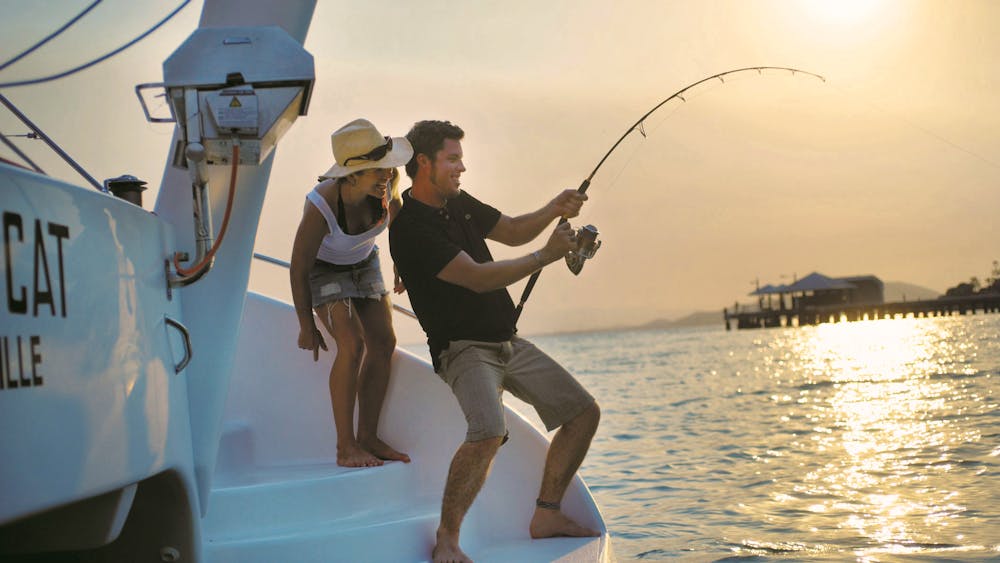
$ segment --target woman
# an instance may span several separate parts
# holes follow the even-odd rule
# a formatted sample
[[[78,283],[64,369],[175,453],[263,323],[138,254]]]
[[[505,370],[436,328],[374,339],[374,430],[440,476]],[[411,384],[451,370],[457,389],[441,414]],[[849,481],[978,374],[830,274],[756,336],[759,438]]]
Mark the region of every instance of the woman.
[[[352,467],[382,466],[383,460],[411,461],[409,457],[386,444],[377,436],[378,422],[388,383],[391,356],[396,342],[392,325],[390,301],[382,279],[378,251],[374,239],[386,229],[401,207],[401,201],[395,189],[399,177],[394,168],[406,164],[412,154],[412,147],[404,137],[383,137],[369,120],[358,119],[335,131],[331,137],[335,163],[320,179],[320,183],[308,194],[303,215],[294,240],[290,271],[292,295],[300,326],[298,347],[312,351],[317,362],[320,348],[326,350],[327,346],[315,322],[313,310],[336,342],[336,355],[329,375],[329,387],[337,435],[337,465]],[[354,406],[356,397],[359,405],[358,432],[354,434]]]

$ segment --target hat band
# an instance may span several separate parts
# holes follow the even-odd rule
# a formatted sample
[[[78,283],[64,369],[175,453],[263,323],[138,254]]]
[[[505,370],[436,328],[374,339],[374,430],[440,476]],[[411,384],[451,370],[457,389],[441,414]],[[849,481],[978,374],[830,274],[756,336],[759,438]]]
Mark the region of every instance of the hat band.
[[[392,148],[392,138],[387,136],[385,137],[386,143],[381,145],[362,155],[352,157],[345,159],[342,165],[346,166],[353,161],[377,161],[382,159]]]

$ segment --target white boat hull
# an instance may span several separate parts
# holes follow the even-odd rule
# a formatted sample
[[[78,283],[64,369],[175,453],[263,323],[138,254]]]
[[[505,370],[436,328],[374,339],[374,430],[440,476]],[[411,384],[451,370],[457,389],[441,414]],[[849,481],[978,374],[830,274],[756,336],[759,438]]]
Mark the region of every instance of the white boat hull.
[[[187,511],[192,490],[191,447],[186,378],[174,372],[186,355],[180,333],[167,322],[181,318],[178,300],[168,297],[163,257],[172,243],[169,228],[154,215],[122,200],[4,165],[0,179],[0,204],[3,214],[5,304],[0,342],[3,387],[0,391],[0,422],[7,430],[0,439],[0,550],[78,549],[98,546],[118,537],[136,494],[135,484],[157,474],[170,473],[187,498],[180,499],[178,510]],[[61,512],[52,510],[88,499],[91,505]],[[48,519],[31,520],[32,516],[49,512]],[[194,539],[195,531],[190,528],[185,534]]]
[[[2,561],[191,561],[195,562],[420,561],[430,557],[450,458],[464,438],[465,421],[450,391],[426,362],[402,350],[396,350],[379,436],[412,457],[412,464],[390,463],[378,468],[348,469],[336,466],[336,438],[326,381],[334,349],[317,362],[295,346],[298,326],[291,305],[246,292],[255,234],[275,152],[268,149],[236,169],[232,219],[211,271],[189,284],[170,265],[174,253],[195,248],[191,184],[205,182],[214,225],[221,225],[231,172],[227,166],[202,166],[183,148],[233,140],[198,137],[197,130],[209,130],[200,100],[237,75],[260,85],[255,94],[274,127],[242,139],[250,149],[274,142],[305,109],[312,86],[312,56],[301,49],[313,1],[282,2],[206,1],[201,28],[168,60],[165,84],[180,117],[154,213],[111,196],[0,163],[0,210],[2,214],[4,306],[0,306],[0,554]],[[563,500],[564,511],[582,524],[602,531],[602,537],[531,540],[527,533],[549,441],[523,417],[508,410],[509,442],[501,448],[491,475],[463,524],[462,547],[478,561],[595,561],[609,558],[608,536],[601,516],[583,481],[575,477]]]

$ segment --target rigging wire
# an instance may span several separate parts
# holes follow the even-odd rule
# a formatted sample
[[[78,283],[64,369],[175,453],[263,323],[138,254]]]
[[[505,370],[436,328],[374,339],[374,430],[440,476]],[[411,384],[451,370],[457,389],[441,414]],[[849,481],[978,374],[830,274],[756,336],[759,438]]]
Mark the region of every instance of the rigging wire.
[[[30,165],[34,171],[40,174],[45,174],[45,172],[10,140],[9,137],[18,137],[37,138],[37,136],[32,133],[21,135],[12,135],[0,134],[0,140],[19,157],[25,162]],[[0,158],[5,162],[19,166],[21,165],[18,164],[1,157]]]
[[[0,93],[0,104],[4,105],[8,110],[27,126],[59,156],[99,191],[103,191],[102,185],[77,163],[23,113],[4,95]]]
[[[163,25],[190,3],[190,0],[184,0],[181,4],[166,16],[153,26],[127,43],[91,61],[65,71],[51,75],[32,79],[4,83],[0,83],[0,88],[5,88],[32,85],[57,80],[84,70],[102,62],[116,55],[132,46],[142,40]]]
[[[0,71],[17,62],[34,51],[61,34],[103,1],[101,0],[95,0],[95,1],[61,27],[50,34],[21,53],[0,65]]]

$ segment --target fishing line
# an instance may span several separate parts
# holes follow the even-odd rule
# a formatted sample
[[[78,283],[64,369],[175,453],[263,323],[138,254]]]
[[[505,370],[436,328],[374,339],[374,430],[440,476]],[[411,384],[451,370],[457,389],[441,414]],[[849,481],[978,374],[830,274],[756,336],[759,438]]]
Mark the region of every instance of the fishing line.
[[[874,111],[899,121],[957,150],[982,161],[996,168],[1000,169],[1000,163],[992,160],[976,152],[966,148],[922,126],[900,115],[892,113],[880,106],[869,100],[861,99],[853,95],[845,89],[833,84],[834,89],[846,97],[853,100],[857,99],[865,104]]]
[[[663,124],[686,104],[709,93],[719,86],[740,81],[743,79],[731,79],[730,82],[721,83],[713,87],[709,87],[698,92],[686,93],[683,98],[678,97],[682,103],[676,104],[658,120],[652,128],[644,127],[646,122],[641,123],[638,130],[644,140],[652,135],[663,126]],[[630,153],[624,165],[619,168],[608,185],[608,190],[616,184],[620,178],[629,167],[632,161],[638,156],[638,152],[641,145],[636,145]]]
[[[817,78],[825,82],[824,76],[807,71],[790,67],[764,66],[758,66],[733,69],[712,75],[692,83],[679,90],[666,98],[644,114],[631,126],[624,132],[601,159],[590,174],[580,185],[578,192],[582,194],[586,192],[590,185],[591,181],[597,172],[622,142],[634,131],[639,130],[644,139],[648,134],[645,130],[644,122],[649,116],[673,99],[687,100],[684,96],[687,91],[705,82],[717,80],[725,84],[725,77],[732,74],[750,71],[755,71],[763,77],[763,70],[774,70],[789,71],[792,75],[803,74]],[[514,319],[515,325],[521,314],[523,308],[535,285],[541,273],[541,268],[532,274],[527,283],[514,312]],[[559,223],[568,221],[564,216]],[[579,270],[575,268],[574,273]]]
[[[630,153],[623,165],[618,168],[614,175],[608,183],[608,189],[614,187],[626,170],[630,168],[632,162],[638,155],[641,144],[637,144]],[[658,121],[655,126],[647,131],[640,129],[640,133],[644,133],[641,137],[646,138],[660,128],[667,119],[679,110],[682,106],[679,104],[675,106]]]

